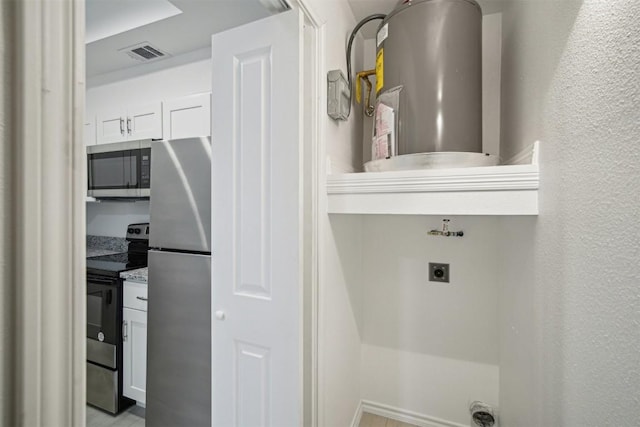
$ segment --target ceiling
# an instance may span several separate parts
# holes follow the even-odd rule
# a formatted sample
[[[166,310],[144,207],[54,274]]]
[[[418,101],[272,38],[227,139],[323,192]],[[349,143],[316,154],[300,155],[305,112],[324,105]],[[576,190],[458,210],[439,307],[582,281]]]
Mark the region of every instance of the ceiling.
[[[379,13],[387,14],[394,9],[399,0],[348,0],[355,17],[358,22],[365,17],[372,14]],[[502,10],[502,5],[505,0],[477,0],[481,7],[484,14],[496,13]],[[374,38],[380,21],[373,21],[368,23],[361,29],[361,33],[365,39]]]
[[[86,45],[86,73],[88,78],[122,69],[144,65],[145,63],[132,58],[120,49],[146,42],[173,56],[190,52],[210,46],[212,34],[266,17],[272,14],[263,4],[264,0],[115,0],[87,0],[87,34],[92,41]],[[148,6],[148,11],[139,12],[141,2]],[[127,9],[127,3],[139,3]],[[164,3],[164,13],[161,6],[153,3]],[[180,10],[171,12],[172,6]],[[103,19],[108,14],[111,21]]]
[[[278,0],[86,0],[87,16],[87,36],[89,42],[86,46],[86,73],[89,78],[119,70],[135,67],[145,67],[145,63],[132,58],[121,49],[146,42],[171,56],[175,56],[194,51],[210,46],[211,35],[218,32],[266,17],[273,14],[273,6]],[[399,0],[348,0],[357,21],[371,14],[378,13],[388,14],[397,4]],[[502,4],[505,0],[478,0],[485,14],[500,12]],[[374,38],[379,22],[374,21],[367,24],[360,30],[364,38]]]

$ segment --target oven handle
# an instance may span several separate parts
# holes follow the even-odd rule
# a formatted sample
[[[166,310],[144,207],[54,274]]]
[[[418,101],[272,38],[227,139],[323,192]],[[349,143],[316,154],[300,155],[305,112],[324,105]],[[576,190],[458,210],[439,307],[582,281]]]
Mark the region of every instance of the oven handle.
[[[93,276],[89,276],[86,280],[90,283],[102,284],[109,285],[114,285],[117,281],[117,279],[103,278]]]

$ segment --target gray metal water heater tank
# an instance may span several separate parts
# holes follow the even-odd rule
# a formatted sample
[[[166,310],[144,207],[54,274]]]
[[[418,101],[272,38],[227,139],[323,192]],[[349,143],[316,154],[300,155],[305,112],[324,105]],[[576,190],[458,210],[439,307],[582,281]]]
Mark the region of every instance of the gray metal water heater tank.
[[[376,90],[378,96],[387,90],[402,85],[399,116],[398,154],[441,152],[482,152],[482,14],[480,6],[473,0],[402,0],[383,21],[378,30],[376,41],[376,75],[378,80]]]

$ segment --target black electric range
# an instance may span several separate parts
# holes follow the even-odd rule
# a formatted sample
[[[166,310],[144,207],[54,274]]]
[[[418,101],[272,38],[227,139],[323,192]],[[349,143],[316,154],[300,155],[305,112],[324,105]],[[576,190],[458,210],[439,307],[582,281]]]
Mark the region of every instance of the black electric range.
[[[123,395],[123,326],[123,281],[119,276],[121,272],[147,266],[147,260],[149,227],[148,223],[128,225],[127,232],[128,252],[86,258],[87,279],[87,403],[113,414],[116,414],[136,402]]]
[[[119,277],[120,272],[141,268],[147,266],[147,253],[148,245],[140,245],[144,250],[141,252],[131,252],[131,245],[138,242],[129,242],[130,252],[125,252],[91,257],[86,259],[87,275],[96,275],[114,277]]]

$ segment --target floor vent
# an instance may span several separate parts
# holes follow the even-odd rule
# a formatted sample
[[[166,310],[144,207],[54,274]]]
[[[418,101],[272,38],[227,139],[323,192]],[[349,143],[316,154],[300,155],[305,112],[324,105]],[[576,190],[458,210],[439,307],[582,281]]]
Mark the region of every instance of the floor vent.
[[[118,51],[124,52],[132,58],[144,62],[148,62],[168,57],[171,55],[163,51],[147,42],[143,42],[135,45],[120,49]]]

